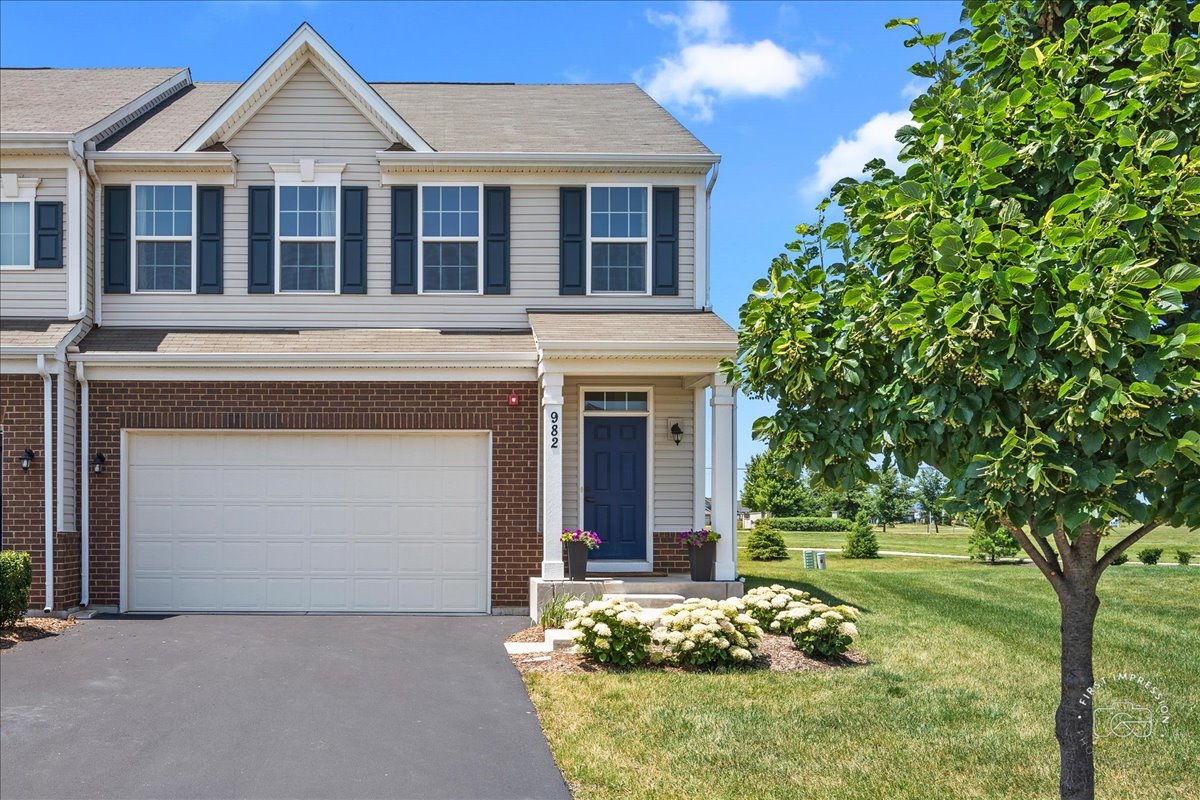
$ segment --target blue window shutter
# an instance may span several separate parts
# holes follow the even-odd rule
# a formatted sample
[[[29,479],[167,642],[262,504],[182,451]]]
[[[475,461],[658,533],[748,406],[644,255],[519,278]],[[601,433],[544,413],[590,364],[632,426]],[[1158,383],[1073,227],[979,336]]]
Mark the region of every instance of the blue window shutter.
[[[484,187],[484,286],[483,290],[485,294],[510,294],[510,191],[509,187]]]
[[[417,287],[417,186],[394,186],[392,190],[392,285],[391,290],[393,294],[416,294]]]
[[[341,294],[367,294],[367,225],[368,187],[362,186],[342,187],[342,219]]]
[[[223,208],[224,188],[220,186],[198,186],[197,191],[197,281],[196,290],[198,294],[223,294]]]
[[[560,295],[586,295],[586,189],[582,187],[562,187],[560,191]]]
[[[63,264],[63,239],[62,224],[63,202],[35,202],[34,207],[34,268],[61,268]]]
[[[249,211],[248,272],[248,293],[274,293],[274,254],[275,250],[274,233],[274,208],[275,186],[251,186],[248,190]]]
[[[657,295],[679,295],[679,192],[678,188],[655,188],[653,192],[653,277],[652,294]]]
[[[131,232],[131,188],[127,186],[105,186],[104,194],[104,291],[108,293],[130,293],[130,270],[132,257]]]

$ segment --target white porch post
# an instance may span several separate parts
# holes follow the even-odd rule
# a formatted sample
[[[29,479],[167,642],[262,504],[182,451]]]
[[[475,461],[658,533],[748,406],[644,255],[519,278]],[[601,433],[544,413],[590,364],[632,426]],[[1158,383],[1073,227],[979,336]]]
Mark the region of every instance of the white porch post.
[[[722,536],[718,543],[714,578],[718,580],[734,580],[737,576],[736,553],[736,514],[735,495],[736,475],[735,426],[734,419],[736,399],[734,388],[727,383],[722,375],[716,374],[713,379],[712,390],[712,529]]]
[[[542,454],[543,476],[542,498],[543,558],[541,568],[541,578],[549,580],[562,580],[565,574],[562,553],[561,533],[562,529],[563,453],[563,394],[564,376],[560,373],[547,372],[542,375]]]

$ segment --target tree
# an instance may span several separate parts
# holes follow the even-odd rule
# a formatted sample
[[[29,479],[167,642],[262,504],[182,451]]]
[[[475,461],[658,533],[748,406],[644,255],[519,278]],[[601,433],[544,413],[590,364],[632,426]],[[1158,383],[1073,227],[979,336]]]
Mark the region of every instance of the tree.
[[[832,488],[827,486],[819,480],[814,480],[811,489],[814,494],[818,510],[830,514],[836,511],[840,518],[853,520],[868,502],[868,492],[867,487],[861,484],[853,484],[849,489]]]
[[[769,517],[758,521],[747,537],[747,554],[752,560],[763,561],[788,559],[789,557],[785,542],[781,533],[774,526]]]
[[[977,522],[968,537],[968,552],[974,557],[995,564],[997,558],[1010,558],[1021,551],[1020,545],[1008,530],[998,525],[990,528],[981,522]]]
[[[939,532],[939,523],[943,513],[947,483],[945,478],[937,471],[928,467],[923,467],[918,472],[913,483],[914,499],[922,514],[933,523],[935,533]]]
[[[829,485],[868,479],[871,459],[886,451],[906,475],[925,462],[946,475],[954,501],[1009,531],[1052,586],[1061,608],[1061,689],[1056,721],[1062,798],[1094,798],[1093,715],[1087,692],[1093,682],[1093,638],[1101,573],[1132,545],[1160,525],[1200,527],[1200,194],[1200,74],[1196,41],[1200,12],[1182,0],[1102,5],[1026,0],[966,0],[964,16],[970,27],[949,38],[922,33],[914,20],[892,21],[916,32],[906,44],[928,48],[930,55],[910,71],[933,82],[912,104],[913,123],[899,130],[901,172],[872,160],[862,180],[841,179],[818,212],[837,202],[845,221],[798,226],[799,239],[775,260],[742,309],[738,357],[726,372],[751,396],[772,399],[778,411],[755,423],[755,435],[801,460]],[[1131,519],[1136,527],[1102,554],[1099,546],[1112,516]]]
[[[874,558],[878,557],[878,542],[866,511],[859,513],[847,535],[846,545],[843,551],[843,556],[851,559]]]
[[[912,499],[909,493],[909,481],[892,468],[886,467],[876,474],[874,483],[870,488],[865,508],[877,519],[885,533],[888,525],[907,519],[911,522],[912,512]]]
[[[817,506],[814,496],[807,484],[789,470],[779,455],[769,451],[752,457],[748,465],[742,491],[742,505],[751,510],[763,512],[773,516],[797,516],[815,513]]]

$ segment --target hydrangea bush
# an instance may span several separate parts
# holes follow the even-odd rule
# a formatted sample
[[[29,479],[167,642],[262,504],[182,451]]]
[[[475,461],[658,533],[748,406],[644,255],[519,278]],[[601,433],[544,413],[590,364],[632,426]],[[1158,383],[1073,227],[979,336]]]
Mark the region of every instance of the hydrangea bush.
[[[796,647],[810,657],[833,658],[839,656],[846,651],[859,634],[855,624],[860,614],[855,608],[848,606],[839,606],[835,608],[818,602],[806,607],[809,613],[796,616],[794,622],[790,619],[792,640]]]
[[[756,587],[745,594],[742,599],[747,611],[765,631],[780,632],[778,628],[772,630],[771,625],[775,622],[778,614],[793,605],[810,602],[810,595],[806,592],[776,584],[766,587]]]
[[[602,662],[622,666],[638,665],[646,659],[651,641],[651,627],[639,618],[642,608],[636,603],[607,599],[593,601],[585,605],[580,599],[566,603],[567,610],[576,616],[565,623],[565,629],[580,631],[575,640],[577,652]]]
[[[666,649],[669,658],[675,662],[694,665],[748,665],[762,640],[763,632],[753,616],[747,614],[741,601],[733,598],[720,601],[705,598],[688,600],[663,610],[653,634],[654,641]]]

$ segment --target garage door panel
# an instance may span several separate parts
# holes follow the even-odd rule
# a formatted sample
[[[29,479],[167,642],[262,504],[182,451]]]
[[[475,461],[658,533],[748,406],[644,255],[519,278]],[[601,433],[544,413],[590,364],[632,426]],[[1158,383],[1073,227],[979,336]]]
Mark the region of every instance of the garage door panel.
[[[486,436],[412,432],[377,434],[194,432],[131,434],[128,456],[129,605],[134,610],[409,611],[486,611],[487,547],[488,448]]]

